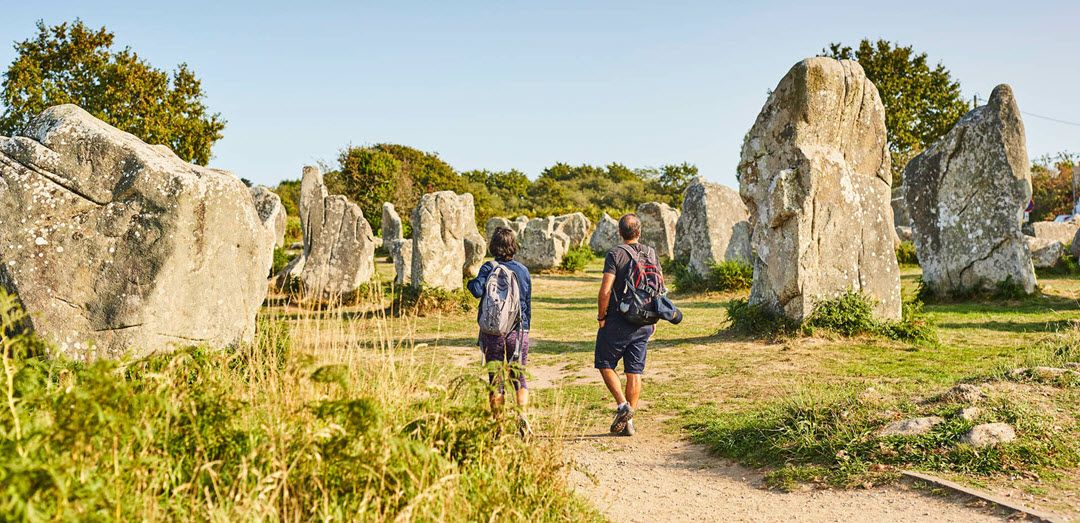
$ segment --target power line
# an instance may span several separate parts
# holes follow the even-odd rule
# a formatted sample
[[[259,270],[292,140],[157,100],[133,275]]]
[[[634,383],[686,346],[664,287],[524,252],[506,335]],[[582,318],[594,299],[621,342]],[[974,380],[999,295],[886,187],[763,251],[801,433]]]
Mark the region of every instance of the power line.
[[[1031,113],[1025,111],[1021,111],[1021,113],[1026,115],[1059,123],[1069,125],[1080,127],[1080,123],[1073,122]]]

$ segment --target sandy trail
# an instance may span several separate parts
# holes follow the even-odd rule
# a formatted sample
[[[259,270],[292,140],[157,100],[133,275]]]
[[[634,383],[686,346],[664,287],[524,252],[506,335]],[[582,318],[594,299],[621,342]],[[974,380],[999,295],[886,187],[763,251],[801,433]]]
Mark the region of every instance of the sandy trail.
[[[936,523],[990,521],[1005,521],[986,510],[966,506],[957,500],[919,493],[904,486],[880,487],[869,490],[813,490],[785,493],[763,489],[761,474],[708,455],[703,447],[683,441],[676,435],[663,432],[645,420],[639,420],[637,435],[631,438],[606,436],[606,426],[597,426],[594,434],[580,439],[571,446],[576,469],[570,477],[574,489],[595,504],[609,520],[621,522],[690,521],[777,521],[830,522],[931,521]]]

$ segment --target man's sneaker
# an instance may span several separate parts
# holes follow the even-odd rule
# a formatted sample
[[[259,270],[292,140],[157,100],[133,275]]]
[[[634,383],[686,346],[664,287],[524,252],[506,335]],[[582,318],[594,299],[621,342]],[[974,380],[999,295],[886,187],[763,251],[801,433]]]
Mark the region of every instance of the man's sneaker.
[[[634,427],[633,420],[628,419],[625,426],[621,432],[619,432],[619,436],[634,436],[636,432]]]
[[[621,434],[625,429],[628,421],[632,419],[634,415],[634,411],[627,403],[618,408],[613,421],[610,427],[610,433],[614,435]]]

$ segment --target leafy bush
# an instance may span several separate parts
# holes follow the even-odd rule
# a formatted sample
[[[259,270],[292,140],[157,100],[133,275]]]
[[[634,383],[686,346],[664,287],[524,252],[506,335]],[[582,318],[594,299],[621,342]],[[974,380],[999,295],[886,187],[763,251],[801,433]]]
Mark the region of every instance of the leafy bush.
[[[897,261],[900,266],[916,266],[919,264],[914,243],[910,241],[903,241],[895,249]]]
[[[566,271],[573,272],[579,272],[584,270],[595,258],[593,251],[587,246],[571,248],[564,256],[561,263],[560,268]]]
[[[1042,466],[1072,467],[1080,463],[1080,445],[1076,434],[1058,426],[1053,418],[1021,400],[999,399],[989,401],[982,407],[985,418],[1009,423],[1016,427],[1019,437],[1016,441],[986,449],[976,449],[960,443],[961,437],[977,423],[958,416],[963,404],[917,404],[911,401],[883,402],[864,399],[852,391],[828,391],[797,395],[769,404],[757,411],[735,414],[721,413],[713,407],[702,408],[692,416],[688,425],[694,440],[707,445],[715,453],[753,467],[779,467],[768,474],[767,481],[774,487],[787,488],[801,481],[814,481],[845,487],[892,481],[898,477],[897,470],[912,467],[929,470],[989,475]],[[880,428],[903,417],[937,415],[946,419],[927,434],[918,436],[879,436]]]
[[[703,276],[691,268],[686,260],[670,260],[664,264],[663,270],[666,278],[677,291],[689,293],[698,292],[722,292],[744,290],[751,287],[753,275],[753,267],[743,262],[733,260],[720,262],[712,265],[708,274]]]
[[[270,273],[271,276],[280,273],[292,258],[283,247],[275,247],[273,253],[273,261]]]
[[[817,302],[813,311],[801,325],[762,304],[750,305],[747,299],[733,300],[727,304],[727,331],[738,334],[756,336],[772,336],[794,334],[798,331],[806,335],[813,335],[819,330],[831,332],[844,336],[873,335],[904,341],[933,343],[937,340],[935,328],[924,312],[922,303],[916,301],[903,304],[902,320],[897,321],[877,320],[874,313],[874,302],[859,292],[848,291],[835,298]]]
[[[284,238],[285,247],[289,247],[293,243],[302,242],[303,238],[302,225],[299,217],[290,215],[286,220],[286,230]]]

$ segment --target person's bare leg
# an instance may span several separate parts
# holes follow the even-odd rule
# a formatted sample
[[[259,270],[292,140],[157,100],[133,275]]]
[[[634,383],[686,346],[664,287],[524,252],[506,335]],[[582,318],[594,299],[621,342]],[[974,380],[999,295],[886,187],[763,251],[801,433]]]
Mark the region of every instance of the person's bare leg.
[[[626,373],[626,389],[625,396],[631,408],[636,410],[642,387],[641,374],[636,374]]]
[[[524,388],[519,388],[516,393],[516,400],[518,405],[524,409],[528,404],[528,397],[529,399],[528,389]]]
[[[600,373],[607,388],[614,398],[617,406],[626,402],[618,375],[613,369],[608,369],[600,369]]]

